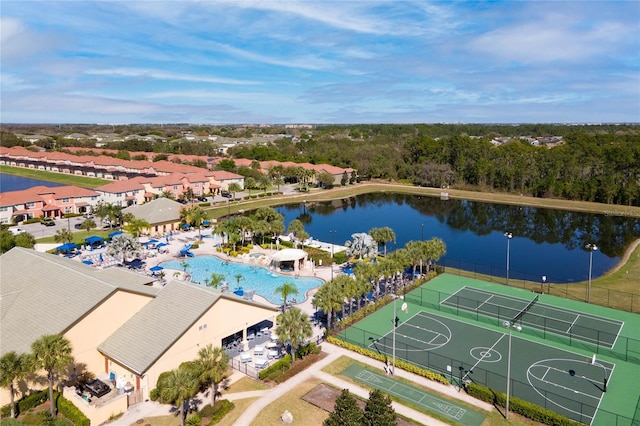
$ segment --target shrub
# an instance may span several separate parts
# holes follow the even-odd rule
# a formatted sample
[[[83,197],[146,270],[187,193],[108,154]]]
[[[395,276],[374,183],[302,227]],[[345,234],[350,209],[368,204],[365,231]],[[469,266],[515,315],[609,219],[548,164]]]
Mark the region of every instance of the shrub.
[[[65,398],[57,392],[55,392],[54,396],[57,400],[57,406],[60,413],[64,415],[68,419],[76,426],[90,426],[90,422],[88,418],[71,402]]]
[[[200,208],[201,207],[208,207],[212,204],[209,202],[203,202],[198,204]]]
[[[439,374],[398,359],[396,361],[396,367],[437,382],[444,384],[449,384],[449,381],[443,376]],[[375,359],[384,363],[385,356],[369,349],[345,342],[337,338],[330,336],[327,337],[327,342],[340,346],[357,353]]]
[[[282,358],[273,364],[259,372],[259,379],[263,380],[275,374],[279,374],[283,371],[285,371],[289,369],[292,361],[291,356],[287,354]]]
[[[198,242],[194,242],[191,244],[191,248],[194,249],[195,249],[199,248],[199,244]]]
[[[27,224],[38,223],[42,221],[42,219],[40,218],[30,218],[32,219],[28,219],[24,221],[23,220],[23,224]]]
[[[199,414],[203,417],[212,418],[208,425],[212,425],[217,423],[221,420],[231,411],[235,408],[235,405],[231,402],[225,399],[216,401],[214,407],[209,404],[202,408]]]
[[[510,396],[510,411],[516,413],[533,420],[545,424],[555,426],[570,426],[580,424],[566,417],[552,411],[515,397]],[[493,405],[506,406],[506,394],[498,392],[481,385],[471,382],[466,386],[466,390],[469,395],[489,403]]]
[[[348,258],[346,251],[341,251],[333,254],[335,255],[333,256],[335,263],[340,264],[347,262]]]

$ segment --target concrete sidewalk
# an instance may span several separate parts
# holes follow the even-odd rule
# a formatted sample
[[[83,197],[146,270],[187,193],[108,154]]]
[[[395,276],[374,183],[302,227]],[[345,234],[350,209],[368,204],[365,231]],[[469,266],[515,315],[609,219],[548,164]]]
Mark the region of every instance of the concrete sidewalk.
[[[252,391],[233,393],[223,393],[222,397],[231,401],[248,398],[259,398],[245,410],[234,424],[241,426],[246,426],[251,424],[263,409],[301,384],[311,378],[317,378],[340,389],[347,389],[353,394],[366,399],[369,395],[369,390],[365,388],[336,376],[324,372],[321,370],[342,356],[346,356],[350,358],[374,367],[379,363],[382,372],[382,363],[331,344],[324,342],[322,346],[323,352],[327,353],[326,357],[285,382],[269,390]],[[471,397],[464,392],[459,392],[454,386],[441,384],[402,370],[398,369],[396,375],[436,392],[456,399],[488,412],[493,411],[493,406]],[[175,414],[175,408],[171,406],[148,401],[134,405],[119,419],[111,423],[110,426],[128,426],[135,424],[137,420],[147,417]],[[413,420],[418,423],[426,425],[444,426],[446,423],[397,402],[393,402],[393,406],[396,412]],[[207,394],[199,394],[196,398],[203,405],[209,403],[211,397]],[[240,373],[235,371],[230,379],[231,383],[244,376]]]

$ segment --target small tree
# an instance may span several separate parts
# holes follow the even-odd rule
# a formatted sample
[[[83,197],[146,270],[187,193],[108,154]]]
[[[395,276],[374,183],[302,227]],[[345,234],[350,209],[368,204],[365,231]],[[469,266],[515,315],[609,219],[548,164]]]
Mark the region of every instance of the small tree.
[[[343,389],[340,395],[336,400],[334,410],[323,423],[324,426],[362,426],[364,417],[363,412],[358,406],[356,399],[351,395],[347,389]]]
[[[391,405],[391,398],[377,389],[373,389],[369,394],[369,400],[367,400],[367,404],[364,408],[364,422],[361,424],[368,426],[396,426],[398,418],[395,411]]]
[[[32,343],[32,354],[30,358],[31,367],[34,371],[43,370],[46,372],[49,389],[49,398],[51,406],[50,410],[53,417],[56,416],[56,401],[53,397],[54,384],[58,380],[60,373],[66,369],[74,360],[72,353],[71,343],[63,335],[57,334],[55,335],[45,335]]]
[[[87,231],[87,233],[90,233],[90,230],[94,228],[96,228],[96,224],[94,220],[92,219],[86,219],[80,224],[80,228]]]
[[[283,342],[289,342],[291,346],[291,352],[292,358],[295,362],[295,353],[298,347],[303,343],[305,339],[309,338],[313,335],[311,324],[307,315],[297,308],[293,308],[279,315],[277,318],[277,326],[275,332]]]
[[[17,392],[14,386],[16,380],[18,380],[28,372],[28,367],[26,361],[27,359],[25,355],[19,355],[12,351],[7,353],[0,358],[0,386],[9,390],[10,394],[10,404],[11,410],[10,412],[11,418],[16,418],[14,397]]]
[[[73,235],[71,231],[65,228],[64,228],[57,231],[54,236],[54,241],[57,243],[69,243],[73,240]]]
[[[222,274],[216,273],[212,273],[209,279],[205,279],[205,285],[209,287],[211,287],[217,289],[221,283],[225,280],[225,276]]]
[[[161,375],[158,380],[157,386],[159,390],[159,395],[163,400],[173,404],[178,407],[181,423],[184,426],[186,413],[185,406],[192,397],[196,395],[199,389],[200,382],[198,377],[199,369],[194,362],[187,362],[180,365],[178,369],[172,370],[169,374]]]
[[[30,248],[34,248],[35,244],[36,244],[36,240],[34,236],[26,232],[22,232],[15,236],[15,245],[19,247]]]
[[[273,293],[281,296],[283,300],[283,313],[286,309],[287,299],[289,295],[298,295],[299,291],[297,287],[294,283],[290,282],[286,282],[276,288]]]
[[[210,344],[199,350],[199,357],[197,361],[200,371],[200,380],[204,383],[211,384],[211,401],[212,407],[215,403],[215,399],[218,392],[218,385],[226,378],[229,356],[221,347],[214,347]]]
[[[392,406],[392,402],[388,395],[386,395],[376,388],[370,392],[369,397],[364,410],[364,418],[363,425],[370,426],[395,426],[397,423],[397,416]]]

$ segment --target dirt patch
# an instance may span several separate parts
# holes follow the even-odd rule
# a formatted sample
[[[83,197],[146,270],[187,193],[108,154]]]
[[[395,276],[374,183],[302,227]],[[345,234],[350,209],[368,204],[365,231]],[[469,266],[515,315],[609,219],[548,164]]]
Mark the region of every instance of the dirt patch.
[[[328,412],[332,412],[334,408],[336,399],[340,396],[341,391],[326,384],[320,384],[301,397],[302,399],[307,402]],[[397,426],[417,426],[417,425],[402,418],[398,417],[397,422]],[[361,409],[365,409],[366,402],[356,397],[357,404]]]

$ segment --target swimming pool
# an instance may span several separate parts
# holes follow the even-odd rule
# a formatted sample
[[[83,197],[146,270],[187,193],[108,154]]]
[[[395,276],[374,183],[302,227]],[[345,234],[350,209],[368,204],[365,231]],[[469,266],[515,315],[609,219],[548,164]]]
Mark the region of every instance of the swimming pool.
[[[294,277],[277,274],[263,267],[257,265],[232,262],[226,262],[215,256],[197,256],[186,260],[187,265],[187,272],[191,274],[192,281],[204,285],[206,279],[210,278],[211,274],[216,273],[223,275],[228,283],[230,292],[237,287],[236,275],[243,275],[239,285],[246,291],[253,290],[259,295],[265,298],[271,303],[278,305],[282,305],[282,300],[279,295],[273,295],[274,289],[286,282],[294,283],[299,291],[299,295],[289,296],[296,299],[296,305],[307,299],[306,292],[323,284],[322,280],[316,278]],[[173,260],[160,263],[163,268],[183,270],[182,260]]]

